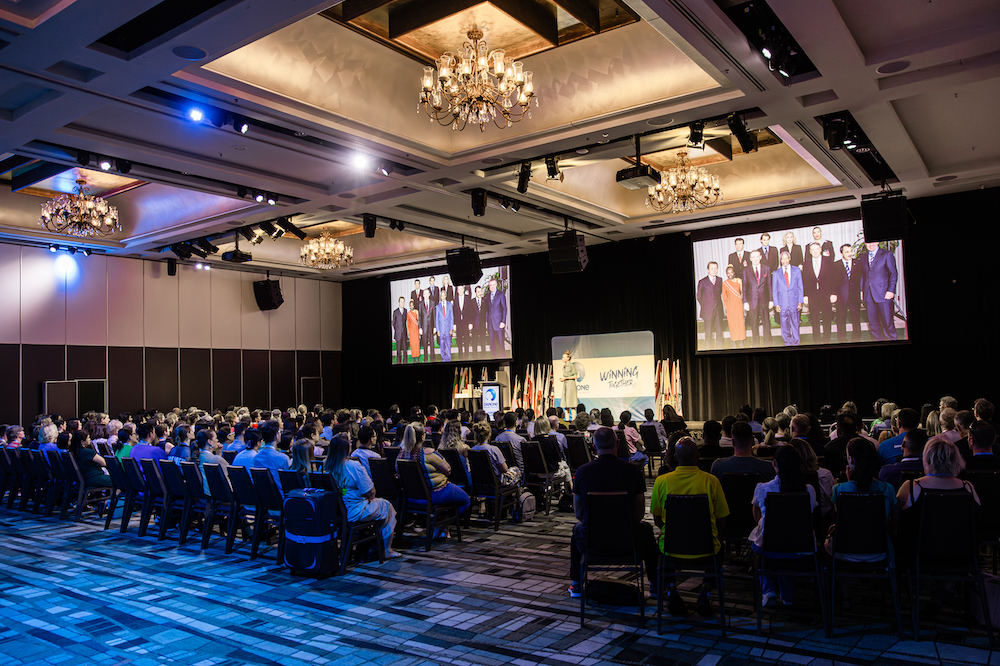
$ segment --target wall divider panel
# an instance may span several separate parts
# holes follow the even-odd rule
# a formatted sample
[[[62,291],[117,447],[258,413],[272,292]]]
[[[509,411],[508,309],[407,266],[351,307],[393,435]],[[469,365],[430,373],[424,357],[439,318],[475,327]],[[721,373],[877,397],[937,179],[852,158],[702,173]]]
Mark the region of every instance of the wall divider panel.
[[[109,413],[114,416],[124,412],[135,414],[145,408],[144,377],[144,350],[140,347],[108,347],[108,399]]]
[[[180,353],[180,406],[184,408],[195,406],[205,409],[212,404],[212,392],[211,349],[199,349],[181,348]]]

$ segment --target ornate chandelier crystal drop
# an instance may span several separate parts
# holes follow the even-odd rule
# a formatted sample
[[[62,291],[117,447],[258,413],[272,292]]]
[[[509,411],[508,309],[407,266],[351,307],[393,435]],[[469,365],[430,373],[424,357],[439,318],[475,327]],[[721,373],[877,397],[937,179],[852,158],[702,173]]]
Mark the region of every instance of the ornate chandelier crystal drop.
[[[686,150],[678,153],[678,164],[664,172],[660,172],[661,183],[648,188],[646,205],[660,212],[688,212],[713,206],[723,200],[723,195],[717,175],[710,174],[704,167],[693,167],[688,164]]]
[[[353,264],[353,247],[345,245],[343,241],[335,237],[329,232],[324,232],[317,238],[313,238],[304,243],[300,251],[300,263],[305,266],[325,270],[344,267]]]
[[[38,224],[44,229],[53,233],[85,238],[108,236],[121,230],[116,207],[108,204],[106,200],[98,196],[89,195],[85,180],[79,179],[74,193],[61,195],[42,204],[42,212]]]
[[[531,71],[523,71],[523,63],[513,61],[501,48],[489,52],[482,30],[474,28],[467,33],[468,40],[457,54],[446,51],[436,62],[436,67],[425,67],[421,82],[422,87],[417,108],[419,114],[421,106],[432,120],[444,126],[451,125],[453,130],[462,130],[470,123],[478,126],[482,132],[490,122],[499,128],[509,127],[526,115],[530,118],[529,106],[534,96]]]

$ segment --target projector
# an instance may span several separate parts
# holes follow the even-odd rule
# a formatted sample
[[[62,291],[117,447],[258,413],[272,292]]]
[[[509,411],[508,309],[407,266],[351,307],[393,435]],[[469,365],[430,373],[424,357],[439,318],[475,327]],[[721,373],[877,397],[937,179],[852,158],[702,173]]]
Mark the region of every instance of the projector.
[[[233,263],[244,263],[252,261],[252,254],[238,250],[232,250],[222,254],[222,260]]]
[[[661,182],[659,172],[647,165],[638,165],[638,166],[627,168],[618,172],[616,176],[616,181],[625,188],[631,190],[638,190],[657,185]]]

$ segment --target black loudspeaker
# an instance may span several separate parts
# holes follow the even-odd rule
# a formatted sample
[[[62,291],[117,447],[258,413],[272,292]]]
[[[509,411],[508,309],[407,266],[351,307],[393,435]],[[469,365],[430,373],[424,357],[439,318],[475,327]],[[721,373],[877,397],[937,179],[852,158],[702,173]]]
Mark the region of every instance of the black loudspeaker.
[[[377,219],[375,215],[371,214],[366,214],[362,215],[363,221],[364,236],[367,238],[375,238],[376,224]]]
[[[553,273],[563,273],[580,272],[585,269],[588,264],[588,258],[583,235],[571,230],[560,232],[549,232],[548,237],[549,258]]]
[[[253,282],[255,300],[260,310],[264,311],[277,309],[284,301],[278,281],[267,280]]]
[[[169,257],[166,261],[167,265],[167,272],[168,276],[176,276],[177,272],[177,260]]]
[[[909,217],[906,202],[906,198],[902,193],[894,192],[887,195],[878,194],[862,197],[861,208],[864,234],[866,242],[875,242],[899,240],[904,238],[908,229],[908,221]]]
[[[468,285],[477,283],[483,275],[479,254],[471,248],[464,247],[446,250],[446,258],[449,274],[454,285]]]
[[[487,193],[485,189],[480,188],[472,189],[471,196],[471,203],[474,215],[477,216],[484,216],[487,208]]]

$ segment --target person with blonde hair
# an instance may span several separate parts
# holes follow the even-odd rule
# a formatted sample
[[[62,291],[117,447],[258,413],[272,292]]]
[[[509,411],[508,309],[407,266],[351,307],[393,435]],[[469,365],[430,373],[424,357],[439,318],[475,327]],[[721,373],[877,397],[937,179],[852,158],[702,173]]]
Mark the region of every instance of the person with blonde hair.
[[[940,417],[940,412],[937,410],[932,410],[927,416],[924,426],[928,436],[933,437],[941,434]]]
[[[795,448],[801,460],[801,467],[803,472],[816,472],[818,477],[820,511],[824,516],[832,510],[832,490],[835,484],[835,480],[830,470],[820,467],[818,458],[813,448],[806,440],[797,437],[790,440],[789,445]]]
[[[803,250],[801,246],[797,244],[797,239],[795,233],[791,231],[787,231],[783,236],[783,243],[778,252],[784,251],[788,251],[792,265],[802,268],[804,257]]]
[[[568,417],[574,414],[578,402],[577,391],[577,382],[579,375],[576,366],[572,361],[571,351],[567,349],[562,356],[563,365],[560,379],[562,383],[562,392],[561,405]]]

